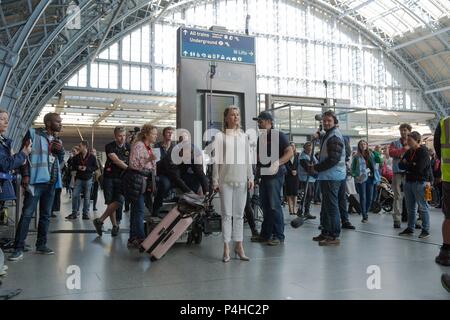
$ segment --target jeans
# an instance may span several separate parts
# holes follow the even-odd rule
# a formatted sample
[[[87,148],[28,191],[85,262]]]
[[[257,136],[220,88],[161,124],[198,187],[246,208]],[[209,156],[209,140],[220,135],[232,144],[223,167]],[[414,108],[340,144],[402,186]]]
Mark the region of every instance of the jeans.
[[[162,207],[164,198],[167,196],[169,191],[170,191],[171,185],[169,178],[164,175],[159,175],[158,177],[159,179],[157,185],[157,192],[153,205],[153,210],[152,215],[155,216],[157,215],[161,207]]]
[[[51,211],[53,205],[55,190],[55,186],[52,184],[41,183],[30,186],[34,188],[34,196],[29,191],[25,192],[22,214],[20,218],[16,233],[14,246],[16,250],[24,250],[25,240],[29,230],[29,225],[37,206],[38,202],[40,203],[39,210],[39,215],[38,232],[36,244],[36,249],[45,246],[47,242],[47,237],[50,219]]]
[[[404,194],[405,196],[408,215],[408,228],[414,231],[416,219],[417,206],[419,214],[422,219],[422,230],[428,232],[429,232],[430,223],[429,220],[429,209],[427,201],[424,199],[425,187],[425,182],[405,182],[404,187]]]
[[[73,195],[72,200],[72,214],[78,214],[78,209],[79,211],[81,192],[85,193],[84,194],[83,209],[83,215],[87,215],[89,213],[90,201],[91,189],[92,183],[92,179],[85,180],[77,179],[75,182],[75,186]]]
[[[96,208],[98,196],[99,183],[96,181],[95,181],[92,186],[91,199],[92,197],[93,203],[93,209],[97,209]]]
[[[322,198],[322,203],[320,216],[321,216],[322,231],[322,235],[333,238],[338,238],[340,234],[340,222],[339,199],[339,191],[342,181],[325,180],[321,180],[320,185],[321,191],[324,196]]]
[[[252,231],[252,233],[256,231],[256,226],[254,218],[254,212],[252,206],[252,198],[250,194],[249,190],[247,190],[247,197],[244,211],[245,215],[245,217],[249,226]]]
[[[369,212],[372,202],[373,198],[375,184],[373,178],[368,178],[368,179],[366,182],[366,203],[365,201],[366,208],[366,212]]]
[[[359,196],[360,203],[361,209],[361,214],[364,220],[368,218],[366,202],[367,200],[366,191],[367,193],[367,182],[362,182],[364,183],[355,183],[355,187]]]
[[[60,211],[61,201],[61,193],[62,189],[56,189],[55,192],[53,204],[52,208],[52,212],[58,212]]]
[[[321,195],[320,184],[318,180],[316,180],[314,184],[314,202],[320,202],[321,200]]]
[[[306,215],[310,214],[310,209],[314,194],[314,187],[315,183],[312,182],[300,181],[300,187],[299,189],[303,192],[303,196],[300,202],[298,212]],[[304,213],[303,211],[304,208]]]
[[[362,215],[364,219],[368,219],[368,213],[372,201],[374,186],[373,180],[370,177],[368,180],[362,183],[355,183],[355,186],[360,198],[361,212]]]
[[[141,194],[136,201],[131,202],[130,225],[130,239],[145,239],[144,224],[144,211],[145,209],[144,194]]]
[[[346,179],[342,180],[340,186],[338,196],[340,217],[341,221],[342,224],[347,223],[349,222],[348,205],[348,203],[346,193]]]
[[[284,180],[284,174],[279,172],[279,173],[273,177],[267,178],[262,178],[260,186],[260,196],[261,206],[263,213],[263,221],[261,227],[261,238],[268,240],[272,239],[272,236],[283,242],[285,237],[284,232],[284,217],[281,204],[280,192],[283,186]]]

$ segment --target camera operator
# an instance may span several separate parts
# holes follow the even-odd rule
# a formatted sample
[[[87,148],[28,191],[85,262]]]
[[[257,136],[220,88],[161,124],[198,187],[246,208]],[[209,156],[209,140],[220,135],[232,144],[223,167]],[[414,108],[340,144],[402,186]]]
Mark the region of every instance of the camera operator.
[[[337,126],[338,120],[334,112],[330,110],[323,113],[322,117],[323,127],[326,133],[321,138],[321,145],[320,150],[319,163],[314,165],[310,164],[307,171],[310,175],[318,171],[318,179],[320,184],[320,188],[323,195],[321,211],[320,215],[321,219],[322,231],[320,235],[312,239],[318,241],[320,246],[324,246],[339,245],[340,225],[339,191],[342,181],[346,179],[345,150],[345,144],[343,136]]]

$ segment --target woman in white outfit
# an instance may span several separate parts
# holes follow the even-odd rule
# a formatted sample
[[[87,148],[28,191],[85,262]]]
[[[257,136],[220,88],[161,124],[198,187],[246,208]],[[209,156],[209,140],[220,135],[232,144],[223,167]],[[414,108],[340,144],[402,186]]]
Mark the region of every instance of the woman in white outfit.
[[[214,140],[215,146],[215,163],[213,167],[213,182],[214,190],[219,191],[220,195],[222,214],[222,230],[224,243],[223,262],[228,262],[230,258],[229,243],[231,240],[235,241],[235,255],[246,262],[250,259],[245,255],[242,243],[243,239],[243,217],[247,194],[247,189],[252,189],[254,180],[251,163],[249,143],[248,137],[240,128],[240,116],[239,109],[235,106],[230,106],[225,109],[224,114],[224,132],[216,135]]]

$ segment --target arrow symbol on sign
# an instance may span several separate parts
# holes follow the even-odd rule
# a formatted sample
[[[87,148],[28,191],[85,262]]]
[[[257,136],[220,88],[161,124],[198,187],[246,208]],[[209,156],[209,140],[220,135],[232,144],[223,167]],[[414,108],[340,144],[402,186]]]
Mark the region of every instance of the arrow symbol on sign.
[[[183,31],[184,35],[186,35],[188,31],[186,30]]]
[[[225,45],[229,47],[230,47],[230,44],[227,42],[225,42]]]
[[[255,54],[252,52],[250,52],[249,55],[253,56]]]
[[[184,51],[183,54],[184,55],[186,56],[188,53],[187,51]]]

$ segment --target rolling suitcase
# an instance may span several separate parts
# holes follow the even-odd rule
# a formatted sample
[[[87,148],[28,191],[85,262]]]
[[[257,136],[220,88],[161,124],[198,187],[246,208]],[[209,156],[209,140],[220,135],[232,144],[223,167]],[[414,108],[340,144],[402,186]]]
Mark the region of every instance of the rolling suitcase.
[[[193,221],[193,217],[196,213],[198,211],[203,208],[202,201],[204,200],[192,195],[186,195],[181,198],[180,201],[161,221],[150,233],[148,237],[141,243],[140,251],[149,253],[152,261],[160,259],[186,231]]]

